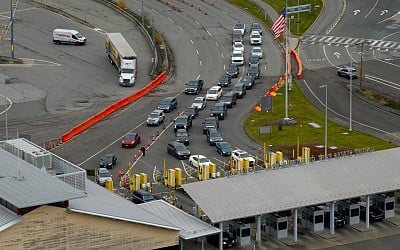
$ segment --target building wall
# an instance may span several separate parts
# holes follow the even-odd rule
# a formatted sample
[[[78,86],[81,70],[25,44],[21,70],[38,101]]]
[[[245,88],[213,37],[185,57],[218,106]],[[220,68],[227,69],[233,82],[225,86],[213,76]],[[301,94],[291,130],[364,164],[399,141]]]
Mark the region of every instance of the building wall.
[[[21,222],[5,230],[0,232],[0,249],[153,249],[177,245],[179,244],[179,231],[166,229],[123,221],[111,219],[68,211],[67,209],[47,206],[43,206],[24,215]]]

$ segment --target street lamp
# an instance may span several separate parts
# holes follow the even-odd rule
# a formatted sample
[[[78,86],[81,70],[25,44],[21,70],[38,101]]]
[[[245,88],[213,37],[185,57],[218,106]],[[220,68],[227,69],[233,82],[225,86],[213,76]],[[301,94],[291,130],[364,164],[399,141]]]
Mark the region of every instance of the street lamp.
[[[353,72],[351,72],[350,76],[350,80],[349,97],[350,98],[349,101],[350,102],[349,109],[349,131],[352,131],[352,86]],[[352,59],[350,56],[350,70],[352,70]]]
[[[324,154],[324,158],[326,161],[327,157],[327,124],[327,117],[328,111],[327,107],[328,107],[327,99],[328,93],[328,89],[327,85],[320,85],[319,88],[325,88],[325,137]]]

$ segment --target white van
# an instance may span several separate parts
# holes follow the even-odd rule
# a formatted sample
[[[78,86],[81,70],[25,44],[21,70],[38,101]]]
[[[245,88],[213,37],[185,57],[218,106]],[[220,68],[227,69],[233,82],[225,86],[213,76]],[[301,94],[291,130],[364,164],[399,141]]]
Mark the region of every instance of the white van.
[[[60,43],[68,43],[73,44],[84,45],[86,41],[86,38],[79,33],[79,32],[75,30],[63,29],[55,29],[53,32],[53,43],[59,44]]]

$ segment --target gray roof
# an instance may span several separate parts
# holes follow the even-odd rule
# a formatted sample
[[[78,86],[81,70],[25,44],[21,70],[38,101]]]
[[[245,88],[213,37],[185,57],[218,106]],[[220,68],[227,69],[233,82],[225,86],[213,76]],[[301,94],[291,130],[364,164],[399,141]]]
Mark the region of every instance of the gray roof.
[[[21,221],[22,219],[23,218],[19,216],[10,210],[0,205],[0,232],[8,228]]]
[[[139,206],[152,213],[163,218],[172,224],[181,229],[180,233],[180,237],[186,240],[205,236],[218,233],[220,232],[220,229],[213,226],[195,217],[172,205],[162,200],[155,201],[139,204]]]
[[[326,161],[319,161],[308,164],[278,169],[228,177],[207,181],[185,184],[183,188],[205,213],[213,223],[296,208],[371,194],[392,191],[400,189],[400,147],[388,150],[359,154],[342,158],[337,158]]]
[[[85,193],[72,187],[23,160],[0,148],[0,198],[4,199],[19,208],[22,208],[52,203],[74,199],[84,197]]]
[[[179,230],[181,229],[167,221],[151,213],[145,209],[137,205],[130,201],[125,199],[120,196],[89,180],[86,182],[87,193],[87,197],[70,201],[69,206],[71,211],[99,216],[132,222],[142,224],[164,228],[175,230]]]

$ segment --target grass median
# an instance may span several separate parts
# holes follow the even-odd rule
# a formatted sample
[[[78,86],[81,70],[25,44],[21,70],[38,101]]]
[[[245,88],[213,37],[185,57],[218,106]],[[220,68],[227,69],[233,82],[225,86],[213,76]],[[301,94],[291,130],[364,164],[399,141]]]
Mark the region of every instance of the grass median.
[[[265,144],[273,150],[278,150],[284,152],[284,155],[292,155],[294,149],[297,153],[297,145],[312,147],[310,151],[319,151],[315,154],[319,154],[323,151],[320,146],[325,144],[325,112],[314,106],[303,94],[296,84],[294,83],[288,95],[288,117],[293,119],[298,123],[291,125],[283,126],[278,123],[285,117],[285,87],[283,86],[278,90],[277,94],[273,99],[273,108],[271,112],[253,112],[245,122],[245,129],[250,137],[262,145]],[[349,127],[343,126],[328,120],[328,143],[329,151],[336,151],[352,150],[369,147],[375,150],[381,150],[395,147],[395,145],[381,139],[353,130],[349,132]],[[270,126],[272,132],[268,134],[259,134],[259,127]]]

